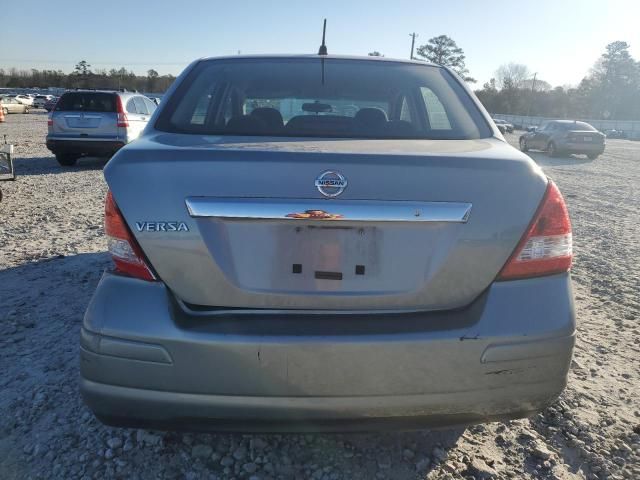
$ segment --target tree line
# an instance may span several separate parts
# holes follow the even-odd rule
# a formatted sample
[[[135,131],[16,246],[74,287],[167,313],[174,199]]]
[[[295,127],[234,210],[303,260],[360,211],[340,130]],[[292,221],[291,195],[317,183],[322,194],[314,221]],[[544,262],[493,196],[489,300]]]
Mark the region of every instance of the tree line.
[[[135,90],[148,93],[162,93],[166,91],[176,78],[172,75],[159,75],[157,71],[153,69],[148,70],[146,75],[136,75],[133,71],[129,71],[123,67],[119,69],[100,69],[92,70],[90,64],[85,60],[81,60],[75,67],[73,72],[67,74],[60,70],[20,70],[13,68],[6,71],[0,67],[0,87],[11,88],[41,88],[56,87],[61,88],[120,89]]]
[[[493,113],[539,116],[559,118],[579,118],[625,120],[640,120],[640,63],[631,56],[629,44],[623,41],[609,43],[591,70],[577,86],[552,86],[532,73],[525,64],[511,63],[500,66],[491,79],[475,92],[488,111]],[[150,69],[144,77],[124,68],[107,70],[102,69],[93,70],[85,59],[75,65],[73,73],[66,74],[60,70],[18,70],[13,68],[6,71],[0,68],[0,87],[18,88],[45,87],[113,89],[123,88],[151,93],[161,93],[167,90],[176,78],[171,75],[160,76],[156,70]],[[447,35],[439,35],[428,40],[426,44],[417,47],[414,58],[450,67],[469,83],[476,83],[466,67],[464,51]],[[369,56],[383,56],[379,51],[372,51]]]
[[[526,66],[521,64],[510,64],[501,66],[496,73],[496,77],[484,84],[481,90],[476,91],[477,96],[491,113],[497,113],[564,118],[608,119],[615,120],[640,120],[640,62],[634,60],[629,51],[629,46],[626,42],[616,41],[608,45],[587,76],[576,86],[558,86],[553,88],[548,83],[535,78]]]
[[[525,64],[511,63],[499,66],[494,77],[474,92],[491,114],[511,114],[573,119],[577,118],[623,120],[640,120],[640,62],[635,60],[629,52],[630,45],[623,41],[616,41],[607,45],[604,52],[596,61],[591,70],[577,86],[553,86],[538,77]],[[475,83],[466,67],[464,51],[446,34],[431,38],[425,45],[417,47],[415,59],[426,61],[451,68],[469,83]],[[373,51],[368,55],[383,56],[379,51]]]

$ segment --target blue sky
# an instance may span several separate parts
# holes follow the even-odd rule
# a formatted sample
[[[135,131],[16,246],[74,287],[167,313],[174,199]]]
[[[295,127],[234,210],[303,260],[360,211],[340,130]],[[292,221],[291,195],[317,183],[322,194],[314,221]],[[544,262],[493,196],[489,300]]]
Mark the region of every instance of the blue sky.
[[[525,64],[541,78],[555,85],[578,84],[610,41],[623,40],[631,44],[633,57],[640,59],[640,0],[556,0],[424,1],[402,0],[336,1],[332,0],[272,1],[157,0],[152,1],[33,0],[26,2],[3,0],[0,40],[0,67],[73,69],[78,60],[85,59],[96,68],[125,67],[138,73],[154,68],[161,73],[178,73],[193,59],[204,56],[259,53],[315,53],[319,45],[322,19],[328,17],[327,43],[330,53],[365,55],[375,49],[390,57],[409,57],[411,31],[418,33],[417,45],[441,33],[449,35],[464,49],[470,74],[479,80],[478,86],[492,77],[498,66],[511,61]]]

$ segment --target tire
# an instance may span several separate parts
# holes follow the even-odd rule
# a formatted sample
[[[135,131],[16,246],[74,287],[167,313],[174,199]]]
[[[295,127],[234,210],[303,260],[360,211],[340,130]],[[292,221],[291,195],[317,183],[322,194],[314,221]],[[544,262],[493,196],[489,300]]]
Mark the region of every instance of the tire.
[[[593,160],[597,159],[599,156],[599,154],[587,154],[588,159]]]
[[[25,114],[29,114],[30,113],[30,109],[29,108],[25,108],[24,112]]]
[[[3,108],[3,112],[5,116],[9,114],[8,110],[5,106],[5,108]]]
[[[68,167],[73,166],[76,164],[79,157],[78,155],[70,154],[63,154],[59,153],[55,155],[58,162],[61,166],[63,166]]]
[[[529,148],[528,147],[525,139],[524,138],[520,138],[519,143],[521,152],[528,152]]]
[[[549,142],[547,149],[547,153],[549,157],[557,157],[558,155],[557,147],[556,147],[555,143],[551,142],[550,144]]]

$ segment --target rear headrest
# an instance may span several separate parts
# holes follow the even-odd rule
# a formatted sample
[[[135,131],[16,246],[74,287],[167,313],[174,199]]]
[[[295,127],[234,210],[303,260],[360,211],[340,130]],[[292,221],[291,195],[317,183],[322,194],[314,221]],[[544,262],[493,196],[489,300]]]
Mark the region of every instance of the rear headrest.
[[[384,125],[387,121],[386,113],[382,110],[377,108],[361,108],[356,114],[354,118],[358,123],[370,126],[376,127]]]
[[[281,114],[277,109],[269,107],[261,107],[253,110],[250,115],[254,117],[261,119],[269,128],[282,128],[284,124],[283,118]]]
[[[226,133],[251,135],[254,134],[260,134],[264,132],[266,128],[265,124],[261,119],[255,116],[242,115],[244,116],[236,116],[231,118],[228,122],[225,129]]]

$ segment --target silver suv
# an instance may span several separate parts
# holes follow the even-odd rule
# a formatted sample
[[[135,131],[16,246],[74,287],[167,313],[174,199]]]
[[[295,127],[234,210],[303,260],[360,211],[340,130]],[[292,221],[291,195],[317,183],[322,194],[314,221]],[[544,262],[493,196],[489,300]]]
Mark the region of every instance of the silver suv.
[[[157,105],[148,98],[138,93],[107,91],[79,90],[64,93],[49,116],[46,143],[47,148],[54,153],[58,162],[64,166],[73,166],[80,157],[85,155],[110,157],[121,147],[137,138],[146,126]]]

